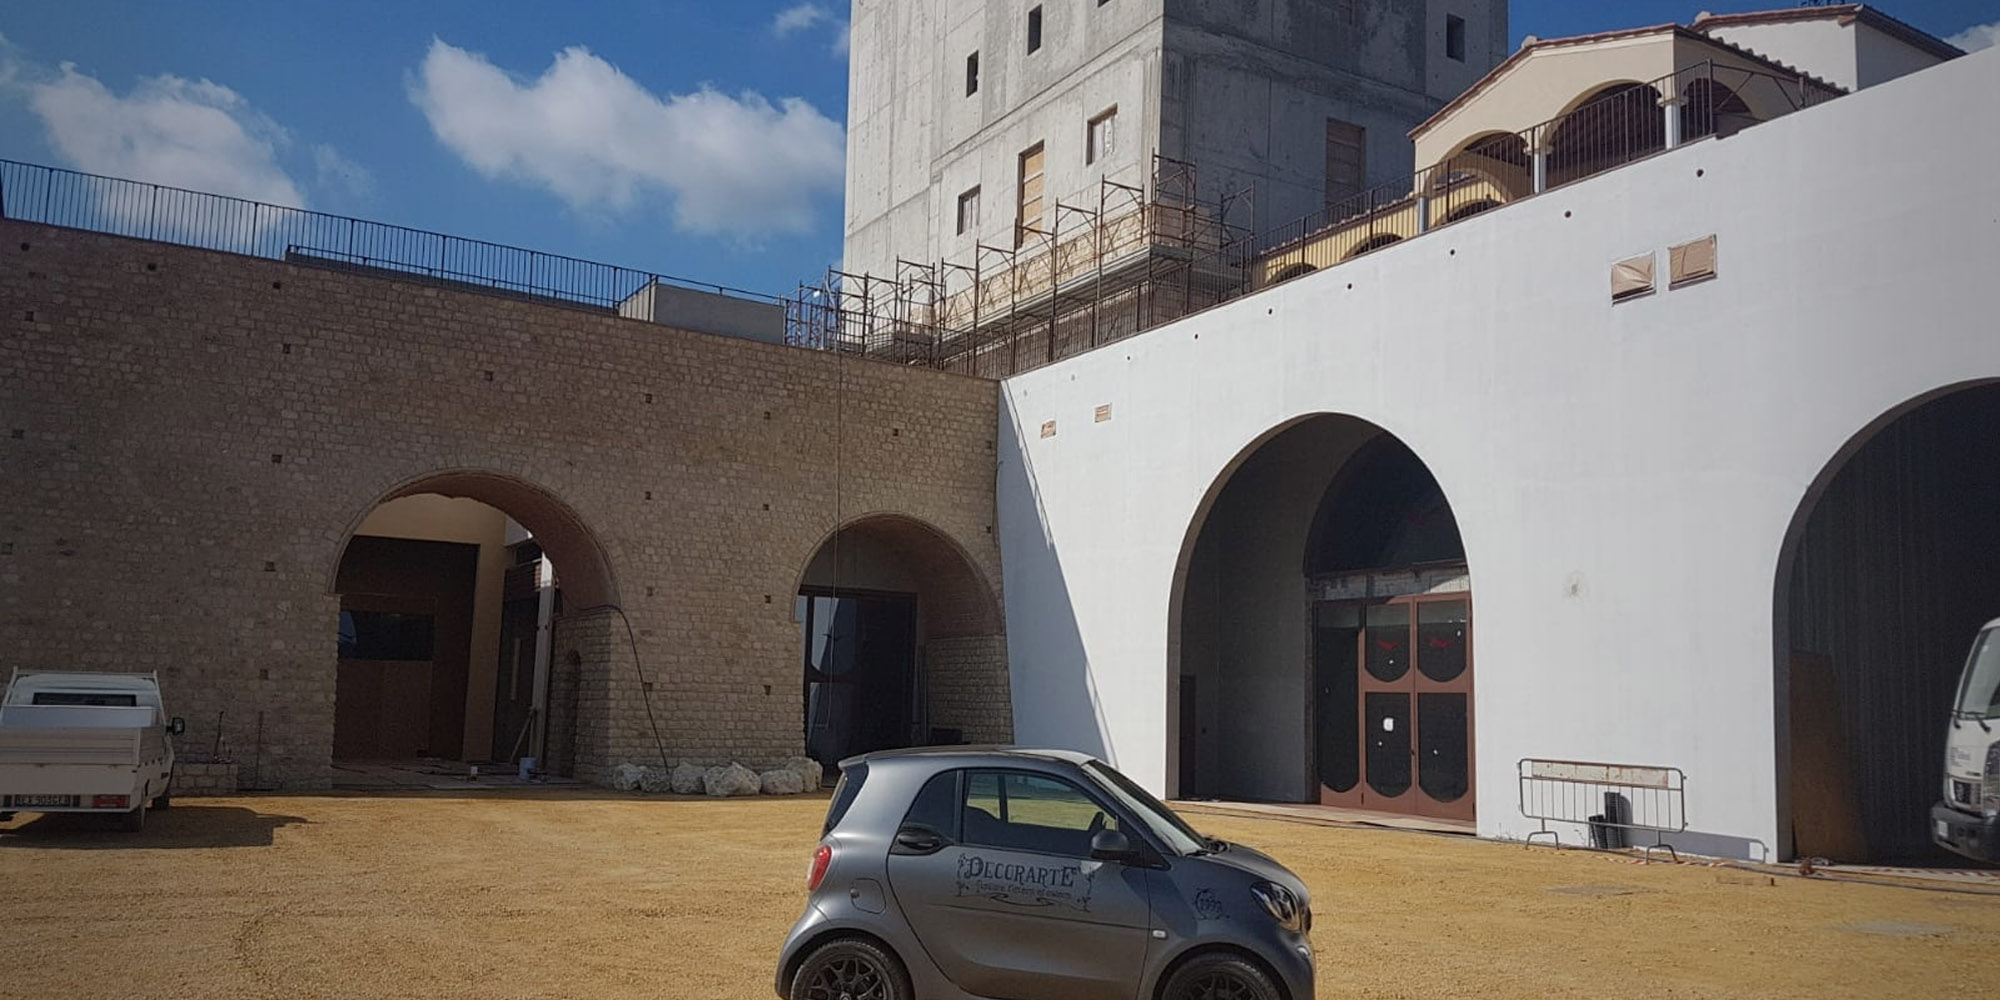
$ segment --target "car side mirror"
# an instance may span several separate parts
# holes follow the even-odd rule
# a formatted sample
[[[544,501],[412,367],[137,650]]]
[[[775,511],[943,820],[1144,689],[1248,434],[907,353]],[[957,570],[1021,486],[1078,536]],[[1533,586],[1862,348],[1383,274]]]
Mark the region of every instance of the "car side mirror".
[[[173,717],[170,721],[167,728],[169,733],[176,736],[184,734],[185,729],[185,720],[181,717]]]
[[[924,855],[934,853],[944,847],[946,842],[944,837],[926,826],[915,824],[910,824],[899,829],[894,839],[895,853]]]
[[[1125,863],[1137,861],[1140,855],[1133,847],[1128,837],[1120,831],[1113,829],[1103,829],[1093,835],[1090,845],[1090,857],[1095,860]]]

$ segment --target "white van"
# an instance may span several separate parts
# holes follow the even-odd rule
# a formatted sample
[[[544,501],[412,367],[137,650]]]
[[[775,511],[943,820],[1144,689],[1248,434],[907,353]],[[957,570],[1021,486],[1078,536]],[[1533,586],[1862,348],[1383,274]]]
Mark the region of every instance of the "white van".
[[[94,812],[118,815],[127,831],[141,830],[148,808],[167,808],[175,753],[168,737],[183,732],[182,719],[165,717],[156,674],[16,671],[0,703],[0,821],[17,812]]]
[[[1988,861],[2000,861],[2000,618],[1981,628],[1964,668],[1947,731],[1943,800],[1932,809],[1932,832],[1935,843],[1967,857]]]

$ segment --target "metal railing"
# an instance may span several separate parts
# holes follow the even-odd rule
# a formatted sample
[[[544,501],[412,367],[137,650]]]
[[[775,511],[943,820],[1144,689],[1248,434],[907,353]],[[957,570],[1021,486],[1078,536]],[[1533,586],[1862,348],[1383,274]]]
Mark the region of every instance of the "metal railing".
[[[1541,827],[1526,838],[1530,844],[1544,835],[1560,848],[1560,836],[1547,825],[1551,822],[1587,825],[1594,847],[1613,849],[1626,847],[1625,834],[1633,831],[1654,833],[1654,843],[1643,847],[1646,856],[1659,849],[1678,859],[1677,851],[1663,840],[1666,835],[1685,832],[1688,827],[1686,811],[1686,777],[1680,768],[1527,758],[1517,761],[1518,801],[1523,818],[1537,820]]]
[[[1788,78],[1735,66],[1704,62],[1649,82],[1610,84],[1570,111],[1516,132],[1483,134],[1450,157],[1394,180],[1333,201],[1324,208],[1262,234],[1255,244],[1260,263],[1252,282],[1259,288],[1351,259],[1510,202],[1532,196],[1698,139],[1723,135],[1838,96],[1842,91],[1806,78]]]
[[[233,197],[0,159],[0,217],[305,264],[371,271],[601,311],[615,311],[628,297],[655,282],[769,303],[780,302],[776,296],[484,241]]]

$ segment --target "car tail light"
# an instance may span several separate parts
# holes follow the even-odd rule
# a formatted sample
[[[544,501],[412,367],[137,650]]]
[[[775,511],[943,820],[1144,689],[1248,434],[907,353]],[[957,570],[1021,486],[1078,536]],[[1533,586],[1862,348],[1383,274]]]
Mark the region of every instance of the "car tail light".
[[[830,864],[832,853],[830,846],[821,843],[813,855],[808,874],[808,891],[812,892],[817,890],[824,878]]]
[[[127,809],[128,797],[124,795],[95,795],[92,801],[92,807],[98,809]]]

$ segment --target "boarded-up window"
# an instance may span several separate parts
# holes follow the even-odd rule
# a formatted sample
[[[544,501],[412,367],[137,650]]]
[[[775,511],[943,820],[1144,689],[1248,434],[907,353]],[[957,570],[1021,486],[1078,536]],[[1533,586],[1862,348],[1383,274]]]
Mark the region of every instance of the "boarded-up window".
[[[1093,164],[1106,157],[1115,155],[1117,148],[1117,111],[1115,107],[1090,120],[1087,132],[1086,164]]]
[[[1017,247],[1027,242],[1029,236],[1042,231],[1044,218],[1044,147],[1038,143],[1020,155],[1020,175],[1018,197],[1017,224],[1015,243]]]
[[[1326,125],[1326,152],[1325,201],[1330,207],[1357,195],[1363,190],[1365,178],[1366,133],[1363,127],[1334,119],[1328,119]]]
[[[1655,254],[1649,253],[1619,261],[1611,267],[1611,297],[1614,302],[1647,294],[1654,290],[1655,272]]]
[[[1674,246],[1669,249],[1670,273],[1670,287],[1676,287],[1689,283],[1715,277],[1716,273],[1716,236],[1710,235],[1702,239]]]

